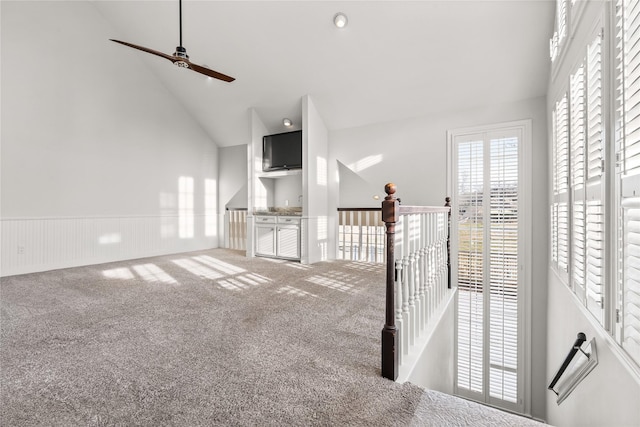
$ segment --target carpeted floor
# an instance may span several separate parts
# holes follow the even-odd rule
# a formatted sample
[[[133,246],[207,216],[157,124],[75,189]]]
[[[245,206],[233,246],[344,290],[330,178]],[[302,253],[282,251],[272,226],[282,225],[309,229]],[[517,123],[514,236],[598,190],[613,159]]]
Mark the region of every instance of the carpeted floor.
[[[424,390],[412,384],[398,384],[379,377],[380,332],[384,321],[384,267],[350,262],[327,262],[310,266],[261,258],[247,259],[241,252],[217,249],[213,250],[2,278],[0,285],[1,312],[0,361],[0,426],[62,425],[182,425],[186,426],[209,425],[436,425],[438,418],[427,418],[435,406]],[[534,422],[491,410],[509,420],[508,425],[528,425]],[[481,419],[470,415],[457,425],[473,425],[464,420]],[[444,426],[456,421],[442,421]]]

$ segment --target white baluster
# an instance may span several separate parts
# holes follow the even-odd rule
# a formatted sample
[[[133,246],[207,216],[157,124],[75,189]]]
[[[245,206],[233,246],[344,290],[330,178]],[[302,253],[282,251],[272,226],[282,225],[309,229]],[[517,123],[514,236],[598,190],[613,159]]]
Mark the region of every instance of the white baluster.
[[[416,304],[417,300],[416,285],[416,267],[415,252],[412,252],[409,257],[409,289],[410,295],[409,300],[410,320],[411,326],[410,345],[413,346],[417,337],[418,333],[417,308]]]
[[[419,232],[420,239],[416,254],[416,278],[418,285],[418,296],[419,306],[417,319],[419,335],[424,331],[425,317],[425,294],[424,271],[424,256],[425,234],[425,224],[427,219],[425,214],[421,214],[420,217],[420,234]]]
[[[418,337],[424,329],[423,324],[424,293],[422,279],[422,248],[418,248],[415,255],[415,269],[416,293],[416,320],[417,324],[416,326]]]
[[[397,346],[398,344],[397,350],[398,364],[400,365],[402,360],[403,354],[401,350],[403,347],[402,333],[404,329],[402,311],[403,302],[402,293],[402,260],[395,260],[395,268],[396,274],[395,287],[395,316],[396,334],[398,341]]]
[[[402,315],[404,328],[403,329],[403,350],[405,354],[408,354],[409,346],[409,337],[411,336],[411,332],[412,326],[410,322],[409,301],[409,278],[410,274],[409,269],[409,260],[407,256],[402,257],[403,269],[404,272],[402,280],[403,303],[402,310]]]
[[[429,276],[428,267],[428,248],[424,247],[422,251],[422,258],[423,270],[424,272],[422,277],[423,287],[423,294],[422,321],[425,325],[428,318],[429,304],[429,297],[428,274]]]
[[[438,297],[437,292],[437,288],[435,282],[434,272],[435,266],[435,248],[432,243],[429,248],[429,286],[431,291],[430,293],[431,295],[429,307],[429,318],[431,317],[435,309],[436,302]]]

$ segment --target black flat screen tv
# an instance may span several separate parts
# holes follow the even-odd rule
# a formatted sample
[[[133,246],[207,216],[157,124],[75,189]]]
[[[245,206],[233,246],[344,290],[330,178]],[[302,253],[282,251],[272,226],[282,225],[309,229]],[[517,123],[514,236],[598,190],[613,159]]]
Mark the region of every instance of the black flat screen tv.
[[[298,169],[302,168],[302,130],[296,131],[263,136],[263,171],[273,171],[294,169]]]

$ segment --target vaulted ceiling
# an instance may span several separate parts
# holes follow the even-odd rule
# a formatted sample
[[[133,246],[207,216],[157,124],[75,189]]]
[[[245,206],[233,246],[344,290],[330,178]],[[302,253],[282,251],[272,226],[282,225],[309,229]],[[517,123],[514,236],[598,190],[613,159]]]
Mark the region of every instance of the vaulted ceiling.
[[[546,92],[549,72],[548,43],[552,31],[555,0],[451,1],[226,1],[184,0],[183,5],[183,43],[192,61],[235,77],[237,81],[225,83],[174,67],[166,60],[113,43],[108,48],[121,51],[122,61],[141,61],[151,74],[160,80],[220,147],[244,144],[250,139],[249,110],[254,108],[272,132],[285,131],[280,122],[287,116],[299,127],[301,120],[301,96],[310,95],[329,129],[339,129],[429,115],[441,111],[455,111],[543,96]],[[114,30],[112,37],[171,54],[179,41],[178,0],[165,1],[96,1],[92,2]],[[349,19],[348,27],[338,30],[332,23],[336,12],[345,12]]]

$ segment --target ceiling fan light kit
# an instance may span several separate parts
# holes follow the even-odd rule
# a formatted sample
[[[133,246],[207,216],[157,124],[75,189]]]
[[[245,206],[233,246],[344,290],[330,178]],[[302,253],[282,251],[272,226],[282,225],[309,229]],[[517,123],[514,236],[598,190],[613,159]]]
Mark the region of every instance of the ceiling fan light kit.
[[[201,74],[227,82],[231,82],[235,80],[235,78],[229,76],[210,69],[208,67],[198,65],[190,61],[186,49],[182,45],[182,0],[179,0],[179,5],[180,11],[179,15],[180,35],[180,42],[172,56],[158,51],[115,39],[110,39],[111,41],[139,50],[167,59],[177,66],[181,68],[189,69]]]

